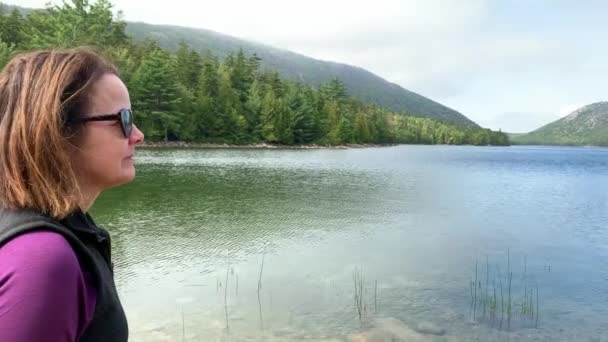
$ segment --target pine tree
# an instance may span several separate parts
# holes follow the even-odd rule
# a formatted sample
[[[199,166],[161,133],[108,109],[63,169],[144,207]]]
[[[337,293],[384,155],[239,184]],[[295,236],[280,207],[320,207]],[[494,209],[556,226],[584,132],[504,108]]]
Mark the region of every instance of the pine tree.
[[[354,141],[358,143],[369,143],[371,140],[369,126],[366,116],[363,112],[358,112],[355,119],[355,125],[353,135]]]
[[[178,104],[180,103],[179,90],[171,57],[167,52],[157,49],[152,52],[141,64],[135,73],[133,78],[134,90],[134,102],[137,109],[141,114],[141,126],[147,134],[152,140],[161,138],[168,142],[170,137],[174,139],[179,139],[179,131],[183,115],[178,110]]]
[[[43,10],[33,11],[27,18],[23,26],[22,44],[24,49],[57,48],[64,48],[75,47],[84,45],[89,46],[95,45],[103,49],[124,45],[129,42],[125,31],[126,25],[120,12],[115,17],[112,11],[112,4],[107,0],[98,0],[91,6],[87,0],[73,0],[69,2],[65,2],[61,5],[50,6]]]
[[[141,62],[141,57],[140,59],[137,49],[139,48],[136,46],[121,46],[109,50],[107,55],[112,62],[116,65],[120,72],[120,77],[130,90],[133,86],[133,76],[135,72],[139,66]]]
[[[3,7],[0,11],[0,39],[6,43],[13,46],[17,46],[21,44],[23,39],[21,30],[23,29],[24,20],[20,12],[16,8],[11,11],[10,15],[4,15],[3,10]]]
[[[0,70],[7,64],[11,57],[14,52],[14,46],[4,42],[0,39]]]
[[[197,106],[196,115],[197,119],[195,120],[196,130],[200,139],[208,141],[213,141],[217,140],[220,133],[218,130],[219,124],[218,112],[219,94],[219,77],[218,75],[219,63],[216,57],[209,53],[203,58],[201,71],[196,94]]]
[[[218,108],[217,106],[218,124],[217,129],[227,142],[236,142],[242,136],[242,132],[239,132],[239,122],[244,122],[239,117],[242,113],[242,106],[239,97],[238,91],[232,87],[231,76],[228,66],[221,63],[218,73]]]
[[[250,88],[248,93],[248,97],[244,109],[246,117],[249,137],[252,142],[256,142],[262,140],[262,132],[260,119],[264,96],[263,87],[259,80],[256,79]]]
[[[198,85],[202,67],[202,59],[198,53],[190,48],[184,41],[181,41],[178,49],[175,55],[176,76],[178,81],[188,89],[193,92],[195,92]]]
[[[291,87],[287,98],[288,107],[292,114],[293,138],[294,143],[301,144],[306,144],[312,142],[315,134],[314,119],[314,109],[306,95],[306,88],[298,84]]]

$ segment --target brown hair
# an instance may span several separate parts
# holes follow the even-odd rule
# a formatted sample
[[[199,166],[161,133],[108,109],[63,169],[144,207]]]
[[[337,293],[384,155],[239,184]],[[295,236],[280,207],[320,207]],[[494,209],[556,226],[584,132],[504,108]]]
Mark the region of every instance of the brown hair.
[[[78,133],[76,128],[67,125],[68,121],[84,114],[88,107],[92,84],[106,73],[118,74],[116,68],[92,50],[83,48],[64,50],[48,50],[25,53],[15,56],[5,67],[0,74],[0,206],[10,208],[29,208],[37,210],[58,219],[63,218],[77,208],[80,197],[80,191],[70,157],[74,138]]]

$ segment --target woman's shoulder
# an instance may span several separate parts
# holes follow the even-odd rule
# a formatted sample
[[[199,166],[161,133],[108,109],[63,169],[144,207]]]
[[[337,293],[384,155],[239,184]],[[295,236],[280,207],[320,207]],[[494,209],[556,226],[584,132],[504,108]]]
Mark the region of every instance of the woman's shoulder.
[[[70,244],[60,233],[40,230],[21,234],[13,238],[0,247],[0,294],[0,336],[1,341],[52,341],[77,340],[93,317],[96,300],[94,288],[88,285],[86,273],[82,271],[77,257]]]
[[[68,242],[60,233],[42,230],[38,230],[21,234],[13,238],[0,247],[0,270],[21,273],[25,275],[29,274],[33,277],[42,277],[51,275],[53,278],[63,276],[73,276],[81,272],[79,262],[74,251]]]

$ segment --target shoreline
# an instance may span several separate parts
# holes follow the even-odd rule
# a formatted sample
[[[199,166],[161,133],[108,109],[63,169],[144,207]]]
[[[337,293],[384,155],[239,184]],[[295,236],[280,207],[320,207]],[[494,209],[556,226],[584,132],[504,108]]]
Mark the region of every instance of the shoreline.
[[[180,141],[162,142],[145,142],[135,148],[148,149],[253,149],[278,149],[295,150],[321,150],[319,149],[338,150],[372,148],[392,147],[401,145],[422,146],[477,146],[475,145],[460,145],[438,144],[410,144],[404,143],[382,144],[353,144],[331,145],[319,145],[315,144],[307,145],[288,145],[264,143],[250,144],[231,144],[209,143],[193,143]],[[482,145],[490,147],[508,147],[517,145]],[[528,146],[526,145],[518,145],[520,146]]]
[[[137,146],[137,148],[160,148],[185,148],[208,149],[292,149],[296,150],[321,149],[347,149],[384,147],[395,146],[395,144],[355,144],[333,145],[287,145],[263,143],[253,144],[245,144],[241,145],[229,144],[201,143],[193,143],[178,141],[174,141],[172,142],[145,142]]]

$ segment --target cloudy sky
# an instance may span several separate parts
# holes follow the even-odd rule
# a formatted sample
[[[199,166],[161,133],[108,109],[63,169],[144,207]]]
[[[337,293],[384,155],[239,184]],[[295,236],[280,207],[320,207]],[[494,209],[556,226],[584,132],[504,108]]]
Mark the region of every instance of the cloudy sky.
[[[578,107],[608,98],[608,0],[562,0],[375,0],[371,1],[319,0],[297,1],[272,0],[160,1],[112,0],[117,10],[122,10],[126,20],[204,28],[290,50],[318,59],[335,61],[363,67],[390,81],[458,110],[484,127],[511,132],[527,132],[567,114]],[[9,3],[29,7],[42,7],[48,0],[4,0]]]

